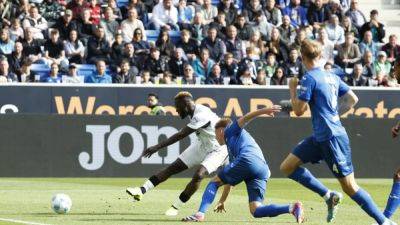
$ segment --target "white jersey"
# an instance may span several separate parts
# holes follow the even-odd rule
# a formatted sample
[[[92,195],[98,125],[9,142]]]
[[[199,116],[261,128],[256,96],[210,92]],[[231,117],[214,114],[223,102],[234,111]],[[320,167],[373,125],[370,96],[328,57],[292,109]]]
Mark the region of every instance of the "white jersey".
[[[216,139],[215,132],[215,125],[220,119],[211,109],[205,106],[196,103],[194,112],[193,117],[190,118],[190,122],[187,126],[192,129],[196,130],[196,134],[199,140],[204,147],[209,146],[215,145],[215,144],[219,145]],[[208,124],[209,123],[208,127],[203,127]]]

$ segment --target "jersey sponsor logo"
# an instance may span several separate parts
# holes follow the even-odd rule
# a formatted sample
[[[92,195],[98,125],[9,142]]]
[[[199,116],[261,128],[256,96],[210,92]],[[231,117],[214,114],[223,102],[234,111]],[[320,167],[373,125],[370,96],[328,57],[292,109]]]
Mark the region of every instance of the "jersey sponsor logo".
[[[339,172],[338,168],[336,164],[333,164],[332,169],[332,171],[338,174]]]
[[[131,164],[136,162],[140,159],[142,164],[169,164],[176,160],[180,153],[180,143],[178,142],[167,147],[167,156],[162,157],[158,154],[154,154],[149,158],[141,158],[142,153],[145,149],[158,143],[160,136],[169,137],[176,133],[178,130],[171,126],[157,127],[159,126],[141,126],[140,129],[130,126],[119,126],[112,130],[111,129],[110,125],[86,125],[86,132],[92,135],[92,147],[91,152],[84,151],[79,154],[78,160],[81,167],[87,170],[94,171],[100,169],[104,164],[107,151],[111,159],[120,164]],[[122,149],[120,144],[122,136],[130,138],[132,142],[131,149]],[[190,142],[195,143],[197,138],[193,135],[190,135]]]

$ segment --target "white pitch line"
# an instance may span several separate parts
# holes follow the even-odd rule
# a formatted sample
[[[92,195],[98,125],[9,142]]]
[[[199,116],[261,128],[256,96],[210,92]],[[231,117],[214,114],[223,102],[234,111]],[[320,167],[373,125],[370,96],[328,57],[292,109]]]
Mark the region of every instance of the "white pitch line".
[[[51,225],[49,224],[40,223],[34,222],[26,221],[11,219],[4,218],[0,218],[0,221],[9,222],[22,224],[33,225]]]

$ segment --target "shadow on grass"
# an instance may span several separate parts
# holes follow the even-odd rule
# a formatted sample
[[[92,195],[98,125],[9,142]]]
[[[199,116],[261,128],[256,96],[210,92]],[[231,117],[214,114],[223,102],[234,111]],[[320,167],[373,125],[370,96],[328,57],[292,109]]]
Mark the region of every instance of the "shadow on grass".
[[[96,222],[94,221],[103,222],[110,222],[114,223],[123,222],[151,222],[170,223],[177,223],[181,222],[180,219],[168,220],[164,219],[140,218],[136,219],[130,218],[99,218],[91,218],[89,219],[80,219],[77,221],[92,222]],[[227,223],[232,224],[236,224],[241,223],[239,224],[245,223],[245,224],[249,223],[254,224],[265,224],[266,222],[265,220],[261,221],[253,220],[255,221],[243,220],[226,220],[222,221],[205,221],[201,223],[219,224],[223,224]],[[290,222],[286,221],[274,221],[274,224],[287,224]]]

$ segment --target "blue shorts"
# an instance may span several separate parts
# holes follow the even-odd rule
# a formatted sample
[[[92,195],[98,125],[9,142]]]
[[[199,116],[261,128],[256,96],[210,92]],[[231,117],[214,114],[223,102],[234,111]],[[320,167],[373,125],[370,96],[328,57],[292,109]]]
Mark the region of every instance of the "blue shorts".
[[[323,160],[326,162],[329,168],[336,178],[341,178],[345,177],[353,172],[353,168],[351,156],[351,150],[347,134],[342,136],[334,136],[330,139],[322,142],[317,142],[313,136],[305,139],[294,149],[292,153],[298,157],[304,163],[318,163]]]
[[[261,203],[264,199],[264,195],[266,190],[267,181],[270,175],[269,167],[266,163],[260,160],[256,160],[250,161],[246,159],[237,159],[223,168],[218,174],[218,177],[222,180],[224,184],[228,184],[234,186],[244,181],[246,184],[248,194],[249,202],[257,201]]]

